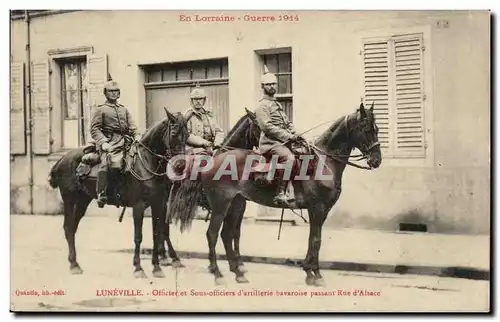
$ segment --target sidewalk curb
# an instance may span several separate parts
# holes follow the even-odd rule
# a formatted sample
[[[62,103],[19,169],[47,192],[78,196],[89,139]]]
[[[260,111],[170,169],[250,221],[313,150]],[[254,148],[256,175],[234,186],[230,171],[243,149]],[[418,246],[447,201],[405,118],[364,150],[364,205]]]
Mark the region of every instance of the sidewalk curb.
[[[406,265],[394,265],[386,264],[364,263],[333,261],[320,261],[319,265],[320,269],[329,270],[336,270],[362,272],[399,274],[420,275],[457,278],[475,280],[481,280],[490,281],[490,274],[489,270],[480,269],[468,267],[450,267],[428,266]],[[249,256],[241,255],[243,262],[289,266],[300,268],[303,260],[288,258],[261,256]],[[189,251],[176,251],[179,257],[187,259],[191,258],[200,259],[208,259],[208,253]],[[152,255],[152,248],[144,248],[140,251],[144,255]],[[217,254],[217,260],[227,260],[225,254]],[[117,252],[133,253],[133,249],[122,249]]]

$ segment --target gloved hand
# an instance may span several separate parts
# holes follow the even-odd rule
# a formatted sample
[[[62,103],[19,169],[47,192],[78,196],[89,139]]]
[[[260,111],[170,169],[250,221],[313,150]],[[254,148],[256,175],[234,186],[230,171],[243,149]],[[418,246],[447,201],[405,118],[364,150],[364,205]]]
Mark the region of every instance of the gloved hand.
[[[291,140],[293,142],[307,142],[307,140],[301,136],[299,135],[294,135]]]
[[[101,150],[106,151],[110,151],[112,147],[109,143],[106,142],[101,145]]]

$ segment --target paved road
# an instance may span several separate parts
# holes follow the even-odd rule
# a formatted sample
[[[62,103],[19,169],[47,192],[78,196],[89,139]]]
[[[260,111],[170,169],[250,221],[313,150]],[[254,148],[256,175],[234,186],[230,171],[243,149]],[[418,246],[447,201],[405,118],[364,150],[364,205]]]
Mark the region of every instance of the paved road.
[[[96,239],[94,244],[80,245],[79,261],[84,271],[83,275],[70,275],[68,269],[66,245],[44,241],[44,228],[40,227],[35,231],[27,232],[21,237],[13,237],[11,259],[11,310],[81,310],[172,311],[388,311],[453,311],[488,310],[489,283],[484,281],[404,275],[406,276],[332,271],[324,271],[326,286],[321,288],[304,286],[304,272],[295,268],[261,264],[247,264],[249,284],[237,284],[228,269],[227,262],[220,262],[220,266],[226,277],[226,285],[216,287],[212,276],[207,273],[205,260],[184,259],[185,268],[179,269],[164,267],[166,277],[162,279],[152,278],[150,258],[144,255],[143,266],[149,277],[145,279],[134,279],[132,272],[132,255],[111,250],[99,250],[97,246],[103,239]],[[97,296],[115,289],[140,290],[142,296]],[[44,296],[16,295],[16,291],[40,291],[44,290],[62,293]],[[353,290],[375,292],[372,296],[354,296]],[[157,295],[160,289],[165,293],[178,291],[180,296]],[[257,291],[270,293],[258,296]],[[341,296],[338,291],[351,292]],[[277,294],[277,292],[291,292],[291,294]],[[316,296],[312,292],[325,292]],[[108,238],[113,238],[112,231]],[[241,295],[240,291],[248,292]]]

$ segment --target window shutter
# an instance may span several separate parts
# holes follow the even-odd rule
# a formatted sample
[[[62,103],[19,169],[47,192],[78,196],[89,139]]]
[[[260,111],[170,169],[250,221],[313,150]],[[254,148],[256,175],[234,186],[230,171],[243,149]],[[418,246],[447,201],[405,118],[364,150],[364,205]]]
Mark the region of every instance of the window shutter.
[[[367,105],[375,102],[375,109],[376,121],[379,128],[379,141],[384,154],[389,157],[425,157],[424,118],[423,112],[424,96],[422,54],[423,39],[421,34],[410,34],[406,35],[366,40],[363,44],[364,90],[364,100]]]
[[[49,92],[49,64],[48,60],[44,60],[40,61],[31,62],[31,67],[32,71],[31,78],[32,105],[33,127],[32,139],[33,141],[33,153],[40,155],[47,155],[51,153],[51,128],[50,109],[51,111]]]
[[[20,62],[13,62],[11,65],[10,92],[11,97],[10,106],[10,125],[11,129],[10,136],[10,155],[22,155],[26,154],[26,120],[25,115],[24,92],[24,63]]]
[[[391,140],[390,121],[389,94],[390,83],[389,82],[389,42],[386,40],[378,41],[369,41],[364,43],[363,57],[364,69],[364,99],[366,104],[370,105],[374,101],[374,111],[379,132],[379,140],[382,149],[389,149]]]
[[[91,139],[90,134],[90,122],[93,113],[98,105],[103,104],[105,100],[103,93],[104,86],[107,81],[108,73],[108,66],[107,55],[89,55],[87,57],[88,101],[88,107],[85,107],[85,127],[87,130],[85,131],[86,141],[87,142]]]
[[[396,136],[395,149],[398,156],[406,156],[420,157],[425,155],[423,120],[423,106],[422,39],[421,35],[411,35],[413,36],[394,37],[393,41],[394,45],[395,75],[395,104],[397,117],[396,118]]]

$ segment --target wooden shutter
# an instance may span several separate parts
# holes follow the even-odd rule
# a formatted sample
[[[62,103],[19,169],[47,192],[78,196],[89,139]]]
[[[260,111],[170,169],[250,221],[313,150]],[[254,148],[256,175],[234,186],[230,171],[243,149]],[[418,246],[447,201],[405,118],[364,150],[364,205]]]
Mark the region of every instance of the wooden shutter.
[[[32,136],[33,144],[33,153],[40,155],[47,155],[51,153],[51,146],[52,142],[51,137],[51,114],[49,82],[49,60],[33,61],[30,66],[32,71],[31,78],[32,102],[33,130]]]
[[[21,155],[26,154],[26,120],[25,116],[24,91],[24,63],[20,62],[13,62],[11,65],[10,92],[11,96],[10,107],[10,125],[11,129],[10,136],[10,155]]]
[[[376,121],[379,128],[379,141],[383,149],[389,149],[391,137],[390,128],[390,117],[389,98],[390,94],[389,71],[389,43],[386,39],[381,41],[370,41],[364,43],[363,57],[364,65],[364,96],[365,104],[371,105],[374,101],[374,112],[376,116]]]
[[[379,128],[379,140],[384,153],[390,157],[425,157],[424,123],[423,114],[423,98],[422,34],[397,36],[373,40],[364,40],[363,45],[364,89],[364,102],[368,105],[375,101],[376,122]]]
[[[107,55],[87,55],[88,90],[88,107],[84,107],[85,129],[86,142],[90,141],[90,122],[93,113],[98,105],[102,104],[106,101],[103,92],[104,86],[107,81],[108,73],[108,64]]]
[[[395,90],[396,130],[395,154],[403,156],[406,155],[415,157],[424,156],[425,151],[424,146],[423,111],[422,43],[422,37],[419,35],[396,37],[393,39],[395,68]]]

